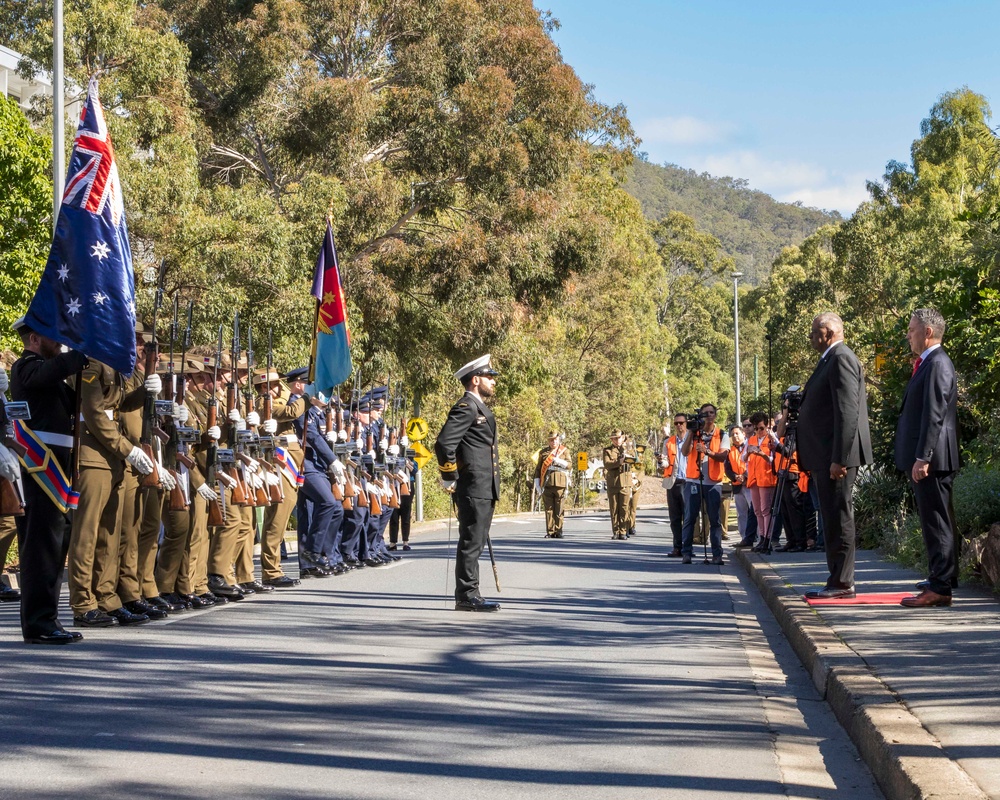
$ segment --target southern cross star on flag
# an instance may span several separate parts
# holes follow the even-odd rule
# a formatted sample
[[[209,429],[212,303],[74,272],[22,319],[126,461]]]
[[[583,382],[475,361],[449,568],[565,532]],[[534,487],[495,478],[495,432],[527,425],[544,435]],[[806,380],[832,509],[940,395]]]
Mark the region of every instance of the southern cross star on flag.
[[[345,302],[331,224],[328,219],[324,241],[315,266],[312,294],[317,300],[316,328],[313,343],[313,373],[309,379],[316,389],[328,397],[332,395],[333,389],[347,379],[353,371],[350,349],[350,340]]]
[[[135,288],[132,259],[127,232],[121,187],[112,144],[98,93],[97,77],[91,79],[70,159],[65,188],[49,257],[38,288],[25,316],[25,322],[34,331],[106,364],[127,375],[133,372],[136,360],[135,335]]]

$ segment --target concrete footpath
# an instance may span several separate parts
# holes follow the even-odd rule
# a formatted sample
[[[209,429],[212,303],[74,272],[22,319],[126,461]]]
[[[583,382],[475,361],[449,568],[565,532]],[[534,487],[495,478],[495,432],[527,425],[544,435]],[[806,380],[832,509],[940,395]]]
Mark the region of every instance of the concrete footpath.
[[[747,571],[776,618],[786,636],[890,800],[917,798],[976,800],[987,797],[1000,800],[1000,603],[983,589],[959,588],[951,608],[907,609],[897,605],[869,606],[809,607],[802,598],[803,592],[823,586],[828,574],[823,553],[757,555],[744,551],[731,551],[732,561]],[[924,576],[879,558],[874,552],[858,552],[856,582],[858,593],[915,591],[914,584]]]

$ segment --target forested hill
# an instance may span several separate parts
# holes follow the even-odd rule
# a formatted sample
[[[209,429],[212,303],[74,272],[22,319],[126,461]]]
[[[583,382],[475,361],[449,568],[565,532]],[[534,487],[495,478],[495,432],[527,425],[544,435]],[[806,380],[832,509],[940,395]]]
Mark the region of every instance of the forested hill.
[[[641,202],[645,217],[657,221],[671,211],[679,211],[693,218],[699,229],[719,239],[725,252],[733,257],[749,282],[756,284],[767,276],[773,260],[785,246],[798,244],[822,225],[842,219],[838,214],[780,202],[763,192],[750,189],[745,180],[701,174],[673,165],[659,165],[636,160],[633,175],[624,188]]]

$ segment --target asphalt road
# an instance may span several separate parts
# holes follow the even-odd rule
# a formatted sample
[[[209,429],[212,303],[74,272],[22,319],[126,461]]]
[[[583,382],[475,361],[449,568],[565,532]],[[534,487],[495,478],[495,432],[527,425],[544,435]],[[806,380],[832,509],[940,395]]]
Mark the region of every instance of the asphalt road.
[[[0,607],[0,796],[7,798],[268,798],[457,798],[813,798],[879,798],[872,779],[756,595],[736,569],[666,560],[669,531],[663,510],[642,512],[637,538],[612,542],[607,514],[569,518],[564,540],[544,540],[539,516],[497,520],[493,531],[503,591],[497,596],[487,558],[482,564],[483,593],[504,603],[498,614],[462,614],[448,597],[454,584],[446,530],[423,533],[400,564],[306,583],[300,588],[132,629],[87,631],[83,645],[48,649],[21,645],[13,606]]]

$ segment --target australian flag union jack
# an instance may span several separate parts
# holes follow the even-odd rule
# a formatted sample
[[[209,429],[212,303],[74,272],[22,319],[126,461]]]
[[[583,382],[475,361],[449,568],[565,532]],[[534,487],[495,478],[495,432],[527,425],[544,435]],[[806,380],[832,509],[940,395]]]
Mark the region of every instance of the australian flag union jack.
[[[122,193],[112,142],[99,98],[97,79],[92,77],[71,154],[65,188],[49,257],[36,293],[25,316],[25,322],[34,331],[104,363],[127,375],[133,372],[136,360],[135,335],[135,286],[131,253],[126,226]]]

